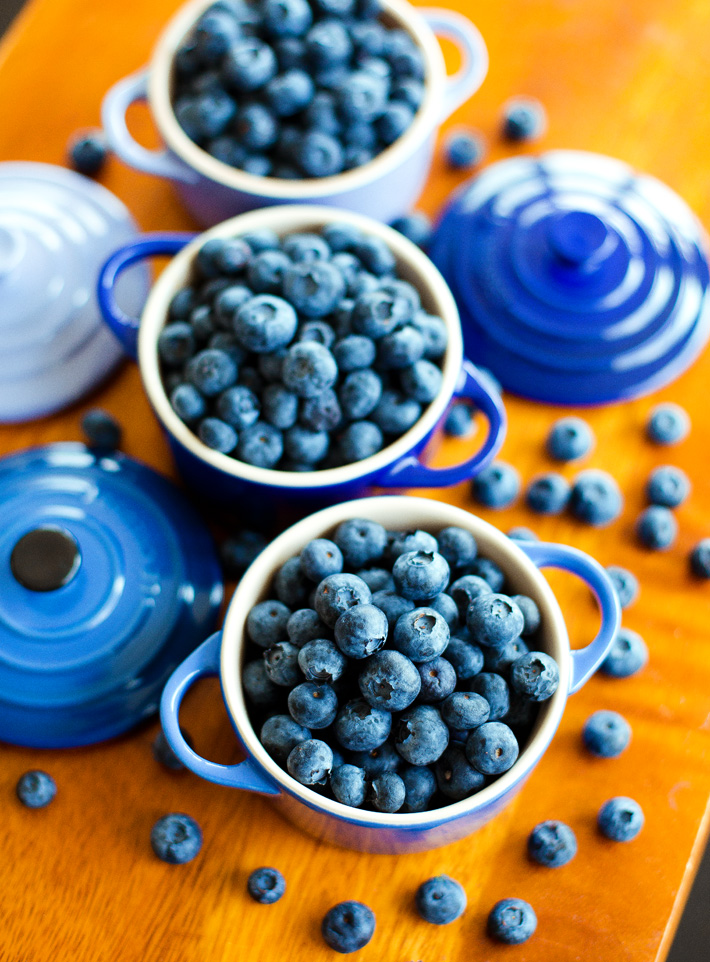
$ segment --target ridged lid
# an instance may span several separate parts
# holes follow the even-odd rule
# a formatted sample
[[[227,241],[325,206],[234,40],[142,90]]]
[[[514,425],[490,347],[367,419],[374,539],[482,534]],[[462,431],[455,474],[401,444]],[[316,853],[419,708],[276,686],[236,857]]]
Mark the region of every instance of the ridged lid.
[[[430,254],[452,289],[460,311],[466,352],[473,361],[489,368],[509,391],[535,400],[570,405],[600,404],[645,394],[673,380],[695,359],[710,334],[708,243],[701,225],[686,204],[666,186],[652,177],[638,174],[622,162],[596,154],[556,150],[538,158],[519,157],[494,164],[454,193],[436,230]]]
[[[80,444],[66,443],[31,450],[0,459],[0,739],[19,744],[56,747],[91,743],[121,732],[157,710],[161,688],[174,667],[210,633],[222,596],[221,574],[212,539],[189,503],[172,484],[144,465],[120,454],[99,455]]]

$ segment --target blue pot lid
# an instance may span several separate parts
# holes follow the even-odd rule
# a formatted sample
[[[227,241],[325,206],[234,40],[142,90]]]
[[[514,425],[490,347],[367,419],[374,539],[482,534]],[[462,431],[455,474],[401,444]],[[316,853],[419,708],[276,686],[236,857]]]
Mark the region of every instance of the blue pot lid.
[[[584,152],[552,151],[537,158],[520,157],[498,162],[454,193],[437,226],[430,254],[450,286],[459,307],[466,351],[473,361],[491,369],[506,390],[539,401],[569,405],[601,404],[646,394],[671,381],[691,364],[710,336],[708,241],[701,225],[686,204],[661,181],[637,173],[619,160]]]
[[[0,359],[0,422],[20,421],[52,413],[77,400],[96,386],[123,357],[122,348],[101,319],[95,289],[99,268],[116,247],[137,237],[137,228],[125,206],[104,187],[70,170],[51,165],[23,162],[0,163],[0,339],[3,349]],[[129,313],[139,315],[150,288],[150,275],[145,263],[123,277],[119,300]]]
[[[189,503],[171,483],[146,466],[121,454],[100,455],[79,444],[67,442],[30,450],[0,459],[0,740],[39,747],[61,747],[92,743],[120,733],[157,711],[161,690],[170,673],[213,629],[222,596],[221,573],[212,538]]]

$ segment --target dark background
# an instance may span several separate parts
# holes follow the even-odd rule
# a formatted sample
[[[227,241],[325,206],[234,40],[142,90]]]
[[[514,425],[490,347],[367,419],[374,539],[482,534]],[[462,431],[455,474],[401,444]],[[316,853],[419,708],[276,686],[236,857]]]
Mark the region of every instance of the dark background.
[[[705,854],[692,890],[674,942],[668,957],[668,962],[710,962],[710,851]],[[0,35],[4,32],[24,5],[25,0],[0,0]],[[600,960],[600,962],[613,962],[613,960]],[[637,844],[643,844],[642,836]]]

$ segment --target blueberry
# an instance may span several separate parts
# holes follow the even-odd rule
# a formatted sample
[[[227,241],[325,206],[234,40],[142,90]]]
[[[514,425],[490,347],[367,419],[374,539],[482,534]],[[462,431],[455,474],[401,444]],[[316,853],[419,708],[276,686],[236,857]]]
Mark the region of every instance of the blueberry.
[[[303,608],[294,611],[289,617],[286,626],[289,641],[301,649],[309,642],[327,637],[328,628],[320,619],[315,611],[310,608]],[[296,559],[300,565],[300,558]],[[309,680],[316,680],[310,677]]]
[[[610,578],[622,609],[629,607],[637,598],[639,591],[639,584],[637,578],[628,570],[618,566],[607,566],[606,571]]]
[[[504,585],[505,577],[500,567],[490,559],[478,556],[469,567],[469,574],[473,577],[478,577],[484,580],[489,586],[493,592],[499,592]]]
[[[624,842],[633,840],[641,830],[645,821],[643,812],[639,804],[631,798],[620,796],[609,799],[601,808],[598,814],[598,826],[602,834],[613,841]]]
[[[288,641],[282,641],[273,645],[265,651],[264,656],[265,669],[268,676],[275,684],[284,687],[291,687],[298,684],[302,677],[298,662],[299,649]]]
[[[390,99],[393,101],[401,101],[407,104],[415,113],[419,108],[423,100],[425,91],[424,84],[420,81],[410,77],[403,77],[395,80],[390,89]]]
[[[380,609],[369,603],[361,602],[343,611],[336,621],[334,629],[336,643],[343,654],[354,659],[368,658],[384,646],[387,639],[388,625],[386,616]],[[320,593],[323,582],[318,589]],[[352,578],[356,576],[340,576]],[[361,582],[368,592],[367,586]]]
[[[260,904],[272,904],[278,901],[284,894],[286,885],[283,875],[276,869],[268,867],[263,867],[255,870],[250,874],[247,883],[247,889],[251,897]]]
[[[415,813],[427,810],[431,799],[435,792],[437,787],[436,779],[430,768],[423,766],[404,766],[399,773],[405,787],[405,800],[401,809],[402,813]]]
[[[258,353],[270,353],[288,345],[295,335],[298,322],[296,313],[292,305],[282,298],[266,294],[253,296],[240,307],[234,321],[234,330],[241,345],[248,350]]]
[[[293,69],[304,69],[306,61],[306,52],[304,40],[300,37],[283,37],[273,42],[273,47],[277,60],[280,73]]]
[[[489,935],[498,941],[507,944],[515,945],[525,943],[534,933],[537,926],[537,919],[534,911],[530,905],[522,899],[512,898],[507,898],[499,901],[495,904],[488,917],[487,928]]]
[[[605,758],[613,758],[618,756],[627,748],[631,738],[631,729],[627,721],[619,713],[612,711],[601,710],[592,714],[585,723],[582,734],[585,747],[594,755]]]
[[[459,619],[458,608],[452,597],[445,593],[441,593],[429,602],[428,606],[441,615],[446,622],[451,632],[457,631],[460,626]]]
[[[512,689],[520,695],[526,697],[535,702],[548,700],[557,689],[559,682],[559,669],[554,659],[545,653],[532,651],[522,656],[513,663],[510,670],[510,682]]]
[[[342,125],[338,112],[335,94],[328,90],[320,90],[316,92],[313,99],[304,112],[303,118],[305,126],[314,130],[318,130],[324,133],[337,138],[341,133]]]
[[[262,397],[262,416],[267,423],[281,430],[286,430],[295,424],[298,413],[298,397],[279,384],[270,384],[264,390]]]
[[[359,807],[364,803],[366,795],[366,777],[363,769],[352,764],[344,764],[333,769],[330,778],[330,787],[336,800],[351,807]]]
[[[352,324],[354,332],[378,340],[390,334],[413,318],[413,310],[411,304],[400,292],[384,290],[380,287],[362,294],[355,301],[352,316]]]
[[[401,711],[409,706],[415,699],[419,693],[421,685],[421,679],[416,667],[409,658],[397,651],[386,650],[378,652],[368,659],[358,678],[358,685],[363,696],[368,703],[376,708],[391,712]]]
[[[665,550],[672,546],[676,540],[678,529],[677,522],[673,514],[668,508],[657,505],[653,505],[644,510],[637,519],[635,527],[637,538],[643,546],[655,550]]]
[[[520,489],[520,479],[517,471],[511,465],[498,461],[485,468],[472,480],[472,491],[475,498],[479,503],[489,508],[500,509],[507,507],[513,503],[517,497]]]
[[[504,106],[502,131],[505,139],[512,142],[521,142],[539,138],[544,134],[547,126],[547,120],[544,107],[537,99],[529,97],[516,97],[508,101]]]
[[[330,627],[334,627],[343,614],[355,606],[366,606],[370,607],[371,593],[367,585],[357,576],[350,574],[334,574],[326,578],[317,586],[314,601],[314,607],[323,622]],[[376,619],[373,615],[372,627],[379,629],[379,621],[375,624]],[[356,626],[346,624],[349,630],[354,631]],[[366,633],[367,628],[363,624],[363,629]],[[343,552],[344,556],[347,562],[347,555]],[[371,653],[378,649],[373,648]]]
[[[204,346],[204,342],[211,338],[215,332],[215,315],[211,307],[207,304],[200,304],[191,312],[190,319],[190,324],[192,332],[196,341],[200,342],[200,346]]]
[[[238,93],[248,92],[260,89],[269,83],[277,74],[278,66],[274,51],[269,45],[253,36],[236,41],[229,49],[222,60],[221,73],[226,87]]]
[[[540,540],[539,536],[532,530],[524,526],[516,526],[507,531],[507,537],[515,541],[531,541],[536,542]]]
[[[255,255],[251,260],[247,268],[247,281],[254,292],[261,293],[281,294],[282,282],[284,273],[291,264],[290,260],[283,251],[267,249]]]
[[[654,470],[647,481],[646,490],[646,496],[651,504],[674,508],[682,504],[687,498],[690,492],[690,483],[688,477],[681,469],[671,466],[662,466]]]
[[[199,424],[197,433],[202,442],[211,449],[228,455],[237,446],[238,436],[234,428],[218,418],[206,417]]]
[[[298,341],[314,341],[330,349],[335,341],[335,334],[332,327],[326,321],[312,320],[300,325],[298,336]]]
[[[302,726],[289,715],[278,714],[272,716],[265,721],[260,732],[260,741],[266,750],[281,766],[285,766],[289,754],[297,744],[310,738],[311,734],[308,728]]]
[[[510,695],[508,686],[504,678],[497,673],[481,672],[471,679],[468,686],[470,690],[485,700],[488,706],[488,718],[484,719],[492,722],[501,720],[508,714],[510,707]],[[453,727],[462,728],[475,726],[455,725]]]
[[[335,543],[327,539],[319,538],[307,543],[300,555],[301,565],[305,575],[312,581],[319,582],[328,575],[340,573],[343,567],[343,557],[341,551]]]
[[[420,885],[416,893],[415,899],[417,910],[424,920],[433,924],[440,925],[448,924],[459,918],[464,912],[467,902],[466,894],[460,883],[446,875],[441,875],[429,879]]]
[[[279,688],[271,680],[267,674],[263,660],[259,659],[246,664],[242,671],[242,684],[246,695],[249,701],[256,705],[269,705],[274,703],[280,696]]]
[[[69,146],[69,157],[72,167],[81,174],[92,177],[100,173],[106,161],[108,154],[108,145],[102,131],[93,131],[80,134],[71,139]]]
[[[347,666],[347,660],[332,640],[322,638],[317,638],[306,642],[301,648],[298,658],[299,667],[308,681],[318,683],[331,683],[340,678]]]
[[[484,595],[488,595],[492,593],[491,587],[485,579],[476,575],[464,575],[452,583],[449,588],[449,593],[457,605],[461,619],[465,619],[469,606],[478,598]]]
[[[312,100],[315,92],[314,83],[310,76],[303,69],[293,69],[277,75],[267,83],[265,91],[266,97],[274,113],[280,117],[291,117],[303,110]]]
[[[380,377],[371,369],[353,371],[345,376],[339,388],[338,394],[341,408],[344,416],[350,420],[360,420],[365,418],[374,410],[380,399],[382,392],[382,382]]]
[[[554,820],[548,820],[537,824],[528,837],[527,850],[531,859],[541,865],[548,867],[559,867],[565,865],[577,854],[577,843],[575,835],[569,826],[562,822]]]
[[[274,113],[262,104],[255,102],[246,104],[238,110],[233,127],[238,143],[250,152],[260,152],[272,147],[276,142],[278,134],[278,123]]]
[[[348,701],[339,712],[335,721],[334,730],[337,740],[343,748],[353,751],[367,751],[377,748],[387,740],[392,727],[392,715],[388,712],[373,708],[363,698]]]
[[[316,683],[309,681],[297,685],[288,694],[288,706],[290,715],[298,724],[311,729],[321,729],[326,728],[332,724],[337,714],[338,702],[335,692],[331,686],[322,682]]]
[[[624,678],[635,674],[643,668],[648,660],[648,649],[642,637],[630,629],[622,627],[620,628],[608,653],[601,666],[602,673],[611,677]]]
[[[370,799],[374,809],[384,813],[394,813],[400,810],[405,801],[406,791],[402,778],[394,772],[386,772],[373,777],[370,787]]]
[[[393,561],[402,555],[409,552],[438,552],[439,546],[437,538],[428,532],[417,529],[391,532],[388,541],[388,555]]]
[[[486,145],[482,136],[475,131],[458,128],[451,131],[446,138],[444,142],[445,159],[448,166],[455,170],[471,170],[481,163],[486,153]]]
[[[52,802],[56,794],[57,788],[54,779],[44,771],[38,770],[30,770],[22,775],[16,784],[16,795],[20,802],[28,808],[43,808]]]
[[[122,437],[122,427],[110,413],[100,408],[93,408],[82,417],[81,428],[89,447],[110,451],[116,450],[120,445]]]
[[[243,284],[231,284],[219,292],[214,301],[214,307],[215,317],[218,325],[227,330],[233,331],[233,325],[239,310],[244,304],[254,296],[250,288]]]
[[[410,429],[419,419],[421,415],[421,405],[412,398],[409,398],[394,390],[385,390],[372,416],[373,420],[385,434],[400,435]]]
[[[503,648],[521,635],[524,625],[524,617],[519,607],[509,596],[493,593],[483,593],[471,602],[466,613],[466,623],[472,638],[476,643],[497,649]]]
[[[205,148],[210,155],[219,161],[233,167],[241,167],[246,156],[246,152],[243,146],[235,141],[231,135],[225,133],[224,135],[214,138],[205,144]]]
[[[391,644],[398,651],[416,663],[427,662],[441,655],[448,645],[450,637],[449,627],[443,617],[431,608],[421,607],[405,613],[400,617],[395,625]]]
[[[341,172],[345,165],[343,150],[337,137],[332,134],[320,129],[313,129],[306,132],[300,139],[296,157],[299,167],[307,177],[325,177],[332,176]],[[316,316],[322,316],[333,308],[328,310]]]
[[[198,824],[191,816],[181,813],[171,813],[160,818],[152,828],[150,839],[152,848],[156,856],[163,861],[170,864],[184,864],[194,859],[202,848],[202,833]]]
[[[224,55],[232,42],[237,39],[240,33],[240,27],[235,17],[228,12],[214,5],[206,11],[197,22],[193,30],[193,37],[196,43],[197,52],[202,62],[210,65],[217,64]]]
[[[474,536],[464,528],[453,526],[442,529],[437,536],[439,552],[445,559],[452,570],[460,569],[472,563],[477,554],[477,546]]]
[[[394,590],[394,582],[391,573],[385,569],[381,568],[373,568],[369,569],[362,569],[355,573],[368,585],[373,595],[373,603],[375,603],[374,595],[378,592],[383,591],[388,592]]]
[[[324,239],[328,244],[333,253],[348,252],[352,252],[363,239],[363,235],[360,228],[351,224],[346,221],[333,221],[323,226],[322,235]]]
[[[260,403],[255,394],[247,388],[242,386],[236,386],[229,389],[219,396],[216,406],[216,410],[222,420],[233,427],[238,431],[245,429],[253,424],[258,420],[260,412]]]
[[[350,34],[357,54],[379,57],[385,52],[386,29],[381,23],[365,21],[359,21],[352,24],[350,28]]]
[[[286,387],[300,397],[312,397],[331,387],[337,379],[337,366],[332,355],[324,346],[314,342],[298,342],[290,348],[284,361],[283,372],[283,380]]]
[[[357,901],[345,901],[333,906],[326,914],[322,922],[321,930],[324,941],[332,950],[345,954],[357,951],[371,941],[375,928],[375,915],[369,907]]]
[[[388,621],[389,631],[393,630],[398,620],[404,613],[414,611],[414,603],[406,599],[399,595],[393,590],[385,589],[372,594],[372,603],[384,613]]]
[[[368,163],[374,158],[373,150],[353,144],[347,144],[343,152],[343,170],[351,170],[363,166]]]
[[[710,578],[710,539],[705,538],[700,540],[693,548],[689,556],[691,571],[696,577],[706,579]]]
[[[419,310],[411,320],[411,324],[418,329],[425,339],[425,358],[432,360],[441,358],[445,354],[448,338],[448,331],[445,323],[440,317],[428,314]]]
[[[342,552],[346,565],[356,568],[365,567],[377,561],[383,556],[387,541],[386,529],[377,522],[366,519],[357,518],[343,522],[337,527],[333,539]]]
[[[320,739],[308,739],[296,745],[291,751],[287,760],[287,769],[289,774],[303,785],[325,784],[333,766],[333,753],[330,747]]]
[[[378,365],[381,370],[396,370],[407,369],[422,359],[425,345],[423,336],[413,325],[405,325],[382,338],[378,344]],[[431,362],[423,362],[427,365]]]
[[[518,758],[519,750],[518,743],[511,729],[504,723],[495,721],[486,723],[470,732],[466,741],[465,750],[466,756],[471,765],[483,774],[490,775],[497,775],[509,770]]]
[[[425,214],[419,211],[415,211],[407,215],[401,217],[392,222],[392,227],[419,247],[426,248],[431,240],[432,232],[432,226],[430,218]]]
[[[459,679],[465,681],[474,677],[483,669],[484,657],[483,652],[478,646],[458,637],[452,637],[445,650],[447,661],[451,663]]]
[[[264,154],[254,153],[246,156],[240,167],[246,172],[258,177],[272,176],[273,166],[271,159]]]
[[[439,707],[442,718],[450,728],[461,730],[468,730],[478,727],[488,720],[490,712],[489,705],[486,699],[480,695],[473,692],[454,692],[442,701]],[[479,681],[480,675],[473,682]]]
[[[501,649],[486,649],[484,657],[484,671],[496,676],[505,674],[512,663],[524,654],[528,654],[529,648],[522,638],[518,638]],[[479,691],[484,697],[488,697],[484,691]],[[506,687],[506,701],[508,700],[507,685]],[[478,690],[476,687],[471,690]]]
[[[242,238],[226,238],[220,240],[219,244],[214,253],[214,260],[221,277],[235,277],[239,276],[248,263],[252,253],[251,248]],[[230,289],[230,285],[223,289]]]
[[[339,450],[344,464],[348,464],[371,457],[382,449],[384,442],[381,430],[374,424],[367,420],[352,422],[338,437]]]
[[[388,740],[381,745],[368,751],[350,752],[349,758],[351,762],[359,767],[364,771],[367,778],[371,779],[386,772],[395,772],[402,766],[402,760],[393,746]]]
[[[441,554],[435,551],[409,551],[399,556],[394,564],[392,573],[398,593],[411,600],[433,599],[443,591],[448,584],[450,571],[448,564]]]
[[[258,467],[267,468],[273,468],[279,461],[283,453],[283,436],[279,430],[265,421],[259,421],[240,433],[237,449],[237,456],[240,460]]]
[[[335,91],[338,109],[344,120],[348,122],[369,123],[377,120],[383,113],[387,105],[387,83],[385,79],[365,70],[356,70],[349,74],[342,84],[337,87]]]
[[[418,698],[420,702],[427,703],[440,702],[452,693],[456,687],[457,677],[453,665],[442,657],[438,656],[428,661],[416,665],[421,681],[421,686]]]
[[[388,147],[406,132],[413,122],[414,116],[414,111],[406,102],[399,100],[391,100],[375,122],[375,126],[382,142]]]
[[[197,252],[195,259],[195,265],[201,276],[205,279],[214,281],[220,284],[225,280],[221,278],[223,262],[221,256],[225,245],[227,241],[220,238],[212,238],[201,245]],[[242,249],[242,261],[249,250]]]
[[[175,115],[187,135],[198,143],[218,136],[223,134],[235,116],[236,110],[236,105],[234,101],[224,90],[217,88],[193,97],[182,97],[175,105]]]
[[[205,349],[194,356],[186,365],[185,372],[188,379],[205,397],[213,397],[221,393],[236,382],[237,376],[237,367],[234,361],[226,352],[214,349]]]
[[[595,439],[590,427],[584,420],[576,417],[565,417],[554,423],[547,438],[547,450],[550,456],[556,460],[563,462],[575,461],[587,455],[594,447]]]
[[[381,277],[393,273],[396,267],[395,257],[386,242],[377,236],[372,235],[368,236],[361,236],[360,240],[355,244],[352,251],[360,260],[365,270],[377,277]]]
[[[537,631],[541,622],[541,617],[539,609],[536,603],[530,597],[522,595],[514,595],[510,598],[517,606],[523,614],[524,625],[521,633],[523,637],[528,637]]]
[[[588,469],[577,476],[574,482],[569,503],[573,515],[579,520],[597,527],[608,525],[618,517],[623,507],[623,498],[616,482],[610,475],[603,471],[594,469]]]
[[[252,607],[246,619],[246,630],[251,641],[263,648],[267,648],[283,640],[286,636],[286,627],[291,614],[290,609],[280,601],[272,600],[267,600]]]
[[[185,363],[195,352],[195,340],[191,326],[183,321],[175,321],[165,326],[159,335],[157,347],[160,359],[165,365],[175,366]]]
[[[419,705],[403,711],[393,725],[393,741],[398,752],[404,760],[413,765],[425,765],[433,763],[442,755],[448,744],[449,732],[438,711],[430,705]]]
[[[195,292],[190,286],[177,291],[170,301],[168,312],[168,316],[170,320],[186,320],[196,305]]]
[[[676,404],[664,403],[656,406],[652,411],[646,426],[646,432],[649,440],[658,445],[670,445],[678,443],[686,437],[690,429],[690,420],[686,412]]]
[[[309,28],[313,19],[311,8],[307,0],[265,0],[263,7],[263,24],[266,31],[271,37],[301,37]]]
[[[162,729],[161,729],[156,736],[151,746],[152,753],[155,760],[169,770],[174,771],[184,771],[185,767],[173,750],[168,741]],[[182,731],[182,736],[191,748],[193,743],[191,738],[187,732]]]
[[[449,799],[453,801],[459,801],[470,796],[482,788],[486,782],[485,776],[471,765],[466,758],[463,750],[458,746],[450,745],[435,764],[434,768],[437,784],[440,792]]]
[[[531,481],[526,492],[526,501],[531,510],[539,514],[548,515],[556,515],[562,513],[566,507],[570,497],[571,489],[569,482],[559,474],[551,472],[546,474],[540,475]]]
[[[314,397],[304,399],[301,405],[299,420],[302,425],[315,431],[332,431],[342,423],[342,413],[337,396],[333,390],[326,390]]]
[[[253,231],[243,234],[241,239],[249,246],[255,256],[267,250],[278,250],[280,246],[280,241],[278,236],[274,230],[264,228],[257,231]]]

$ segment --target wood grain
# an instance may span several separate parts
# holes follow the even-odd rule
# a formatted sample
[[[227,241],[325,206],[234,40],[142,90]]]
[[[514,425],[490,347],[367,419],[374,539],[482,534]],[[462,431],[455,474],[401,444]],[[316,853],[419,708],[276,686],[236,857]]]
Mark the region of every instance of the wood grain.
[[[404,857],[370,856],[335,849],[298,835],[264,800],[159,769],[149,751],[158,723],[102,746],[58,753],[0,747],[1,798],[0,958],[16,962],[281,960],[320,962],[334,958],[319,939],[319,920],[330,905],[344,898],[362,899],[377,911],[377,932],[358,960],[392,962],[514,959],[520,962],[650,962],[664,957],[704,839],[710,782],[710,661],[707,648],[710,586],[696,583],[687,574],[686,553],[707,532],[710,518],[709,429],[706,398],[710,361],[707,353],[684,378],[652,398],[586,413],[598,443],[587,464],[613,471],[627,496],[624,514],[609,530],[593,531],[566,519],[534,519],[521,505],[501,513],[479,512],[504,529],[525,522],[546,538],[575,544],[607,563],[625,564],[642,579],[641,598],[623,620],[647,638],[651,663],[637,678],[618,682],[598,676],[570,700],[559,733],[525,790],[503,814],[473,837],[441,850]],[[479,0],[473,14],[491,50],[491,71],[481,91],[449,123],[471,123],[487,134],[492,160],[510,153],[497,135],[502,101],[520,92],[539,96],[548,107],[550,127],[542,146],[587,149],[615,155],[667,181],[710,223],[707,169],[710,117],[703,95],[710,58],[710,6],[697,0],[522,0],[509,4]],[[142,65],[177,0],[133,4],[120,0],[33,0],[0,49],[0,158],[63,162],[67,138],[74,129],[98,123],[101,95],[113,82]],[[135,367],[130,365],[81,407],[35,424],[0,428],[0,452],[78,435],[81,411],[96,402],[116,413],[126,425],[126,450],[172,475],[167,448],[145,401]],[[666,554],[646,554],[634,544],[631,525],[643,502],[643,481],[653,466],[670,462],[685,469],[694,483],[692,499],[678,511],[679,543]],[[145,229],[190,227],[167,184],[133,172],[112,159],[102,181],[125,201]],[[525,481],[546,467],[543,439],[558,410],[507,398],[511,429],[502,456],[518,466]],[[201,752],[224,762],[239,757],[216,683],[204,683],[187,702],[183,719]],[[193,814],[204,828],[205,849],[188,867],[167,867],[152,856],[148,839],[153,821],[173,809]],[[427,925],[413,913],[412,893],[423,879],[444,871],[462,880],[470,902],[463,920],[442,929]],[[538,933],[517,950],[496,946],[485,937],[485,917],[496,899],[512,895],[529,899],[539,916]],[[531,866],[524,857],[526,835],[537,820],[563,818],[578,834],[579,856],[557,871]],[[632,722],[633,742],[621,759],[591,760],[579,747],[584,719],[597,708],[616,708]],[[647,825],[629,846],[605,842],[595,831],[596,810],[615,793],[635,796],[646,811]],[[660,398],[678,400],[693,416],[692,436],[671,451],[651,448],[642,431],[649,410]],[[586,590],[567,576],[550,573],[577,645],[591,639],[598,622]],[[59,784],[57,800],[45,811],[25,811],[13,799],[14,782],[29,767],[46,768]],[[245,879],[253,867],[276,864],[288,879],[287,895],[274,907],[256,906],[245,893]],[[433,214],[460,179],[437,159],[421,207]],[[146,112],[136,108],[132,126],[144,143],[156,143]],[[440,463],[462,456],[470,442],[448,442],[437,457]],[[441,496],[477,511],[464,485]],[[467,0],[450,0],[450,5],[471,13]]]

